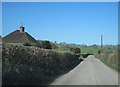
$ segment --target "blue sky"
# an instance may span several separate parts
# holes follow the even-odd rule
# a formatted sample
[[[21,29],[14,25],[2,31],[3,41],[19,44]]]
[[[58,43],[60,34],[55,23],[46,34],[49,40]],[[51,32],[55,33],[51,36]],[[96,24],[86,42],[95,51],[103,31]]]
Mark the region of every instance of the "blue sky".
[[[118,3],[116,2],[3,2],[2,5],[2,36],[5,36],[11,32],[12,32],[20,27],[22,21],[24,28],[25,26],[25,31],[32,35],[35,39],[62,42],[91,45],[92,44],[96,44],[100,45],[100,39],[101,33],[103,36],[103,43],[106,44],[117,44],[118,42]]]

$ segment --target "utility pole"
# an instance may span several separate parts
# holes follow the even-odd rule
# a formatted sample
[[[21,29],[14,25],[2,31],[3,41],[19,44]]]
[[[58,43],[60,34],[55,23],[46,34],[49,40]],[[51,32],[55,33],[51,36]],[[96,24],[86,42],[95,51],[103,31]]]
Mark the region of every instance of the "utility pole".
[[[99,53],[103,54],[103,36],[101,34],[101,52]]]
[[[101,49],[103,47],[103,43],[102,34],[101,37]]]

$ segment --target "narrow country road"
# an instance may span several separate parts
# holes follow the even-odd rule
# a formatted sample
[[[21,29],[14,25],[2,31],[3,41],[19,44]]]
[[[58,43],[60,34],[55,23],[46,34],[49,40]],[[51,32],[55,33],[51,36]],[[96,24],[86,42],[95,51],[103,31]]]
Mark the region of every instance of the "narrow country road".
[[[118,72],[113,70],[114,69],[112,69],[105,65],[99,60],[92,55],[90,55],[89,57],[79,64],[79,65],[69,72],[68,73],[61,76],[51,83],[51,85],[118,85]]]

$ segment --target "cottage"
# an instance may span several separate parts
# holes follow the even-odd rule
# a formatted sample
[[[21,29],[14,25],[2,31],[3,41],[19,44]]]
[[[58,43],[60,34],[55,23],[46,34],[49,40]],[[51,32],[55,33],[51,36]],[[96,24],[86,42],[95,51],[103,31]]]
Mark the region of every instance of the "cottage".
[[[9,34],[3,38],[3,42],[8,43],[22,43],[29,42],[34,43],[38,43],[37,40],[36,40],[30,35],[26,32],[25,31],[24,33],[25,29],[22,25],[20,28],[20,30],[16,30]]]

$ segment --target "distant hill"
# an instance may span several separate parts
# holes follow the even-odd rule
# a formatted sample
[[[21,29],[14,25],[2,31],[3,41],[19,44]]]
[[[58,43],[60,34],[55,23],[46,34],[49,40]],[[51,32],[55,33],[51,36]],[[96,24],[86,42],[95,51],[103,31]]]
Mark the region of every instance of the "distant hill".
[[[68,43],[64,42],[59,43],[62,45],[66,45]]]

